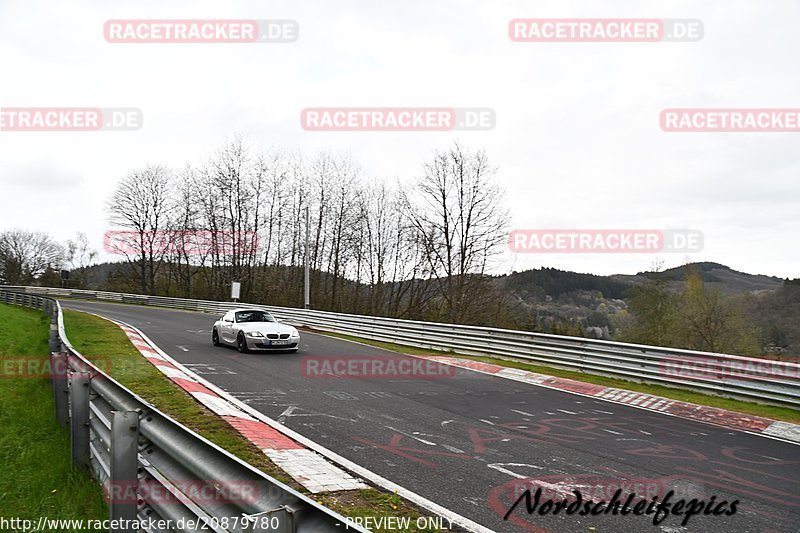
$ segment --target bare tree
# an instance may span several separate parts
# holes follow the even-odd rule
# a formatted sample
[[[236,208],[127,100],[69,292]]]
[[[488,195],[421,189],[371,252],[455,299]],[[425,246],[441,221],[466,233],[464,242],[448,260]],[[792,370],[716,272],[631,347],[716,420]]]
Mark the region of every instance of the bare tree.
[[[349,155],[342,155],[333,160],[330,189],[332,199],[330,215],[330,244],[328,257],[327,270],[330,275],[331,282],[330,305],[333,310],[340,310],[340,295],[343,279],[348,270],[349,264],[354,258],[354,241],[360,238],[357,222],[358,218],[357,206],[360,186],[358,182],[359,169]]]
[[[85,287],[87,282],[86,275],[86,270],[98,257],[97,251],[92,248],[85,233],[78,232],[75,240],[67,240],[65,253],[66,267],[70,269],[71,273],[70,282],[71,287],[81,288]]]
[[[363,253],[369,284],[370,294],[367,312],[373,315],[387,313],[387,279],[390,267],[395,266],[393,272],[397,274],[397,265],[393,260],[392,252],[403,240],[402,228],[399,232],[394,224],[397,222],[399,210],[394,198],[397,192],[385,182],[380,181],[369,185],[361,198],[361,237],[364,249]],[[398,279],[394,276],[388,290]]]
[[[11,285],[27,285],[34,282],[49,270],[60,268],[64,252],[63,248],[45,233],[14,229],[0,233],[0,282]]]
[[[162,261],[171,244],[168,237],[169,220],[173,205],[171,194],[172,175],[165,166],[148,166],[142,169],[133,171],[121,181],[107,205],[110,222],[120,227],[129,229],[131,233],[121,233],[122,239],[112,240],[111,245],[137,267],[133,270],[138,274],[138,286],[143,294],[156,294],[156,277]]]
[[[424,165],[424,174],[414,183],[411,193],[405,193],[404,198],[409,222],[424,247],[426,257],[443,303],[440,317],[451,322],[477,321],[491,288],[485,275],[490,262],[501,250],[509,221],[508,211],[503,206],[503,192],[495,181],[496,170],[490,164],[484,151],[471,152],[456,144],[446,152],[437,152],[431,161]]]
[[[209,254],[208,245],[208,233],[203,229],[200,216],[197,182],[197,171],[192,167],[187,165],[179,175],[174,184],[174,204],[170,214],[167,233],[171,238],[171,243],[168,247],[164,258],[167,269],[166,293],[171,294],[172,281],[175,283],[175,294],[187,298],[191,297],[195,278],[205,264]]]

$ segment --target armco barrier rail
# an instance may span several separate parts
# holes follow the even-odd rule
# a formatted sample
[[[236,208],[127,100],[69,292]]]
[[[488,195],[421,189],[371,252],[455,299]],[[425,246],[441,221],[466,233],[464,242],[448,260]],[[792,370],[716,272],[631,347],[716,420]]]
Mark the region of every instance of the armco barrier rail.
[[[473,355],[496,355],[583,372],[686,388],[702,392],[779,405],[800,406],[800,364],[706,352],[702,352],[492,328],[426,322],[259,305],[68,289],[32,287],[0,287],[4,289],[49,296],[158,306],[222,314],[230,309],[244,305],[267,309],[275,315],[299,325],[376,340]]]
[[[59,303],[50,298],[0,288],[0,301],[39,309],[51,315],[50,366],[58,422],[70,428],[72,462],[75,467],[88,468],[101,483],[109,503],[112,531],[182,531],[312,533],[343,531],[345,522],[343,517],[268,476],[205,439],[159,411],[116,381],[76,351],[66,337]],[[367,532],[352,523],[348,523],[348,530]]]

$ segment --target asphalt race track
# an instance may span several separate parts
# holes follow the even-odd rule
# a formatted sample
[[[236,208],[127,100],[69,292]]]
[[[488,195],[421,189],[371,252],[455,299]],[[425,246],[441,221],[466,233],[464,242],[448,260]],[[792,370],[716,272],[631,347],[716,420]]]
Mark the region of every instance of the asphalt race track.
[[[298,354],[239,354],[234,348],[212,347],[210,330],[215,318],[211,315],[154,308],[89,302],[61,301],[65,308],[89,311],[135,325],[173,358],[253,407],[316,442],[394,482],[495,531],[548,531],[585,533],[591,525],[599,532],[800,532],[800,446],[789,443],[464,370],[452,376],[413,379],[304,377],[302,359],[308,356],[390,356],[391,352],[303,331]],[[593,496],[610,498],[617,486],[631,487],[644,497],[674,489],[677,498],[740,502],[733,516],[694,515],[684,528],[679,516],[670,516],[655,527],[651,516],[600,516],[528,515],[521,503],[507,522],[501,518],[513,502],[514,482],[532,477],[554,497],[558,490],[577,488]]]

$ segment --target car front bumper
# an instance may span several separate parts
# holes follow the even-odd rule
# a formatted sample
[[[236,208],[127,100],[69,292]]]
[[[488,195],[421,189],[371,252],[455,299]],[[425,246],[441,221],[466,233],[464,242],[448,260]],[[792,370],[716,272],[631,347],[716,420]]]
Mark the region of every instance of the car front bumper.
[[[269,351],[294,349],[298,347],[299,338],[293,338],[277,340],[273,340],[264,338],[256,338],[246,337],[247,346],[249,350]],[[277,344],[279,343],[287,343],[285,344]]]

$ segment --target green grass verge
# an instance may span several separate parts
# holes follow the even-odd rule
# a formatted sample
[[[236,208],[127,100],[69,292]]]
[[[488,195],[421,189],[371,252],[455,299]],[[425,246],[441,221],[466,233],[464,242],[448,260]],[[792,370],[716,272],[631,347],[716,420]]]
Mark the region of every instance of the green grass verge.
[[[206,408],[187,393],[173,383],[139,353],[121,329],[111,322],[93,315],[71,310],[64,310],[65,327],[69,340],[80,353],[97,364],[125,386],[162,411],[212,442],[273,477],[299,491],[308,495],[308,491],[290,477],[267,457],[258,447],[251,443],[220,417]],[[407,516],[412,518],[412,524],[422,513],[395,495],[370,488],[362,490],[312,495],[314,499],[345,516]],[[412,528],[408,532],[426,532],[430,530]],[[374,529],[374,531],[392,531],[387,529]]]
[[[49,317],[39,311],[0,303],[0,363],[3,367],[0,383],[0,459],[4,471],[0,479],[0,516],[7,519],[18,518],[36,521],[42,516],[55,519],[81,519],[104,520],[109,516],[100,485],[85,471],[72,469],[69,432],[56,423],[50,379],[44,375],[49,363],[48,347]],[[18,370],[24,361],[30,375],[20,376]]]
[[[637,382],[556,368],[496,357],[462,355],[453,353],[414,347],[362,338],[353,336],[313,330],[317,333],[358,342],[401,353],[424,356],[438,356],[447,355],[509,367],[557,377],[572,379],[584,382],[656,395],[675,400],[682,401],[789,422],[800,423],[800,411],[787,407],[774,406],[709,395],[682,389]]]

